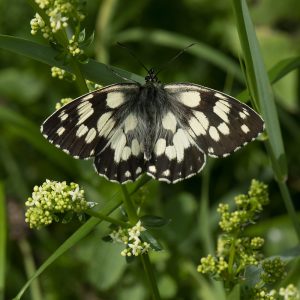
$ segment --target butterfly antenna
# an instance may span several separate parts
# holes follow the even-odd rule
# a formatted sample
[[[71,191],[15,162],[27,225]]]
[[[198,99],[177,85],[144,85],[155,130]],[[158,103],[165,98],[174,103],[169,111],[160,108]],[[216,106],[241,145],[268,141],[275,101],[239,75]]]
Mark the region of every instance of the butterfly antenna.
[[[173,57],[166,63],[164,64],[162,68],[160,68],[160,70],[155,73],[155,77],[156,76],[169,65],[174,61],[187,50],[194,45],[199,43],[195,42],[193,43],[192,43],[181,50]]]
[[[130,48],[123,44],[119,42],[117,42],[117,44],[118,46],[123,48],[126,49],[133,58],[147,71],[148,74],[149,72],[149,70],[141,61]]]

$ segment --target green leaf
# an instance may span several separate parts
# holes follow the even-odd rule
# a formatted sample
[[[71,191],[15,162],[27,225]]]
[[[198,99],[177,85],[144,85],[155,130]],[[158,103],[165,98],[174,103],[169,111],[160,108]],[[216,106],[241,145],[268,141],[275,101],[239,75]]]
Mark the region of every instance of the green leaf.
[[[299,56],[297,57],[296,57],[285,59],[279,62],[269,70],[268,75],[269,73],[269,78],[272,83],[274,83],[276,82],[292,71],[298,68],[300,68],[300,56]]]
[[[86,34],[85,33],[85,27],[80,33],[79,31],[78,38],[78,43],[82,43],[85,39]]]
[[[247,5],[245,0],[233,0],[234,8],[241,45],[242,47],[247,73],[247,81],[251,96],[257,107],[260,107],[263,118],[265,122],[266,128],[268,134],[271,151],[270,152],[273,167],[276,178],[280,181],[285,180],[287,175],[287,171],[285,155],[282,138],[276,107],[269,80],[263,61],[260,51],[254,28],[250,16]]]
[[[30,285],[34,279],[38,277],[41,274],[53,263],[62,255],[76,244],[83,238],[92,231],[93,228],[101,222],[102,220],[92,217],[74,233],[54,252],[38,269],[32,278],[30,278],[17,295],[14,299],[20,299],[26,290]],[[113,211],[121,204],[121,196],[116,197],[110,201],[109,200],[103,208],[102,207],[101,213],[109,215]]]
[[[293,58],[285,59],[275,64],[268,72],[268,76],[271,83],[273,84],[283,78],[288,74],[296,69],[300,68],[300,57],[295,57]],[[247,89],[243,91],[236,97],[241,100],[245,102],[245,101],[250,99],[250,95]]]
[[[106,290],[110,288],[119,281],[127,265],[125,259],[120,253],[124,249],[124,245],[120,244],[112,243],[107,243],[103,241],[97,240],[97,236],[93,235],[86,240],[85,240],[83,245],[80,246],[79,251],[79,258],[88,264],[89,267],[87,271],[87,280],[96,288],[101,291]],[[91,265],[91,261],[93,262]]]
[[[161,245],[153,235],[148,231],[143,231],[145,232],[141,232],[141,236],[143,240],[144,241],[149,243],[152,249],[157,250],[155,251],[160,251],[164,248]]]
[[[49,46],[42,45],[32,41],[20,38],[4,35],[0,35],[0,48],[16,53],[41,62],[52,66],[56,66],[61,68],[69,72],[73,72],[72,71],[71,67],[54,58],[61,53]],[[114,67],[103,64],[91,59],[90,58],[88,63],[80,66],[85,79],[102,84],[111,84],[117,82],[123,82],[122,77],[125,78],[142,83],[144,82],[144,78],[133,73],[128,72],[119,68]],[[115,75],[116,72],[119,76]]]
[[[145,215],[140,218],[143,226],[151,228],[158,228],[164,226],[170,222],[170,219],[166,219],[162,217],[149,215]]]

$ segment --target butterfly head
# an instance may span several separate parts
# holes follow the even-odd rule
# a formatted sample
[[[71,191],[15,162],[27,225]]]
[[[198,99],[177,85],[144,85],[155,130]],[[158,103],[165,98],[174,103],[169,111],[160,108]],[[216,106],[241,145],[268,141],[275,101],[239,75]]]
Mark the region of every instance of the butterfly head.
[[[145,78],[146,83],[150,82],[153,83],[160,83],[159,79],[158,81],[157,72],[152,68],[148,70],[148,73],[146,77]]]

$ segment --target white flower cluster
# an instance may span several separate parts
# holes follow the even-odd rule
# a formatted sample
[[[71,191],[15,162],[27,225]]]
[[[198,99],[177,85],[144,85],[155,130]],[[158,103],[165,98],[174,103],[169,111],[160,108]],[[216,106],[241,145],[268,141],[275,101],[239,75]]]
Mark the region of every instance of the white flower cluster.
[[[298,300],[300,299],[300,295],[299,291],[293,284],[289,284],[286,288],[280,288],[279,291],[279,295],[283,297],[283,300]]]
[[[84,53],[84,51],[83,50],[79,48],[79,44],[76,40],[76,38],[74,34],[69,41],[69,44],[68,49],[71,55],[74,56],[79,55]]]
[[[41,10],[43,10],[49,19],[45,25],[45,20],[43,20],[39,14],[36,14],[34,18],[30,21],[31,27],[31,34],[36,34],[40,29],[45,39],[52,39],[52,34],[64,28],[68,27],[69,23],[68,23],[71,19],[75,22],[81,22],[85,17],[80,8],[81,2],[80,0],[34,0]]]
[[[113,231],[110,235],[111,239],[115,242],[117,242],[122,243],[126,245],[126,247],[121,253],[122,256],[137,256],[148,252],[150,248],[150,244],[146,242],[143,242],[140,237],[141,233],[142,232],[146,230],[141,224],[141,221],[138,221],[135,226],[134,226],[130,228],[120,228],[117,230]]]
[[[70,98],[63,98],[58,102],[56,103],[55,108],[57,110],[58,110],[65,105],[69,103],[74,99]]]
[[[25,214],[25,220],[31,228],[38,228],[50,224],[54,221],[59,221],[61,216],[63,216],[68,213],[81,213],[92,206],[90,203],[85,200],[84,194],[84,190],[80,188],[78,184],[74,183],[67,184],[65,181],[61,182],[53,181],[47,179],[41,186],[35,186],[31,197],[29,197],[25,204],[27,206],[27,210]]]

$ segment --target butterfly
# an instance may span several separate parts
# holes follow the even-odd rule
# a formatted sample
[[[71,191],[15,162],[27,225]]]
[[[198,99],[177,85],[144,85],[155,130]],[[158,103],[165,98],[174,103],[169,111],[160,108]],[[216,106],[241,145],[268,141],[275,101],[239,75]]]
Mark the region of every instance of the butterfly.
[[[98,174],[113,182],[125,183],[137,180],[144,172],[153,178],[168,183],[175,183],[199,173],[203,168],[206,162],[206,156],[217,157],[226,157],[257,137],[264,129],[264,121],[253,109],[230,96],[223,93],[200,85],[189,83],[178,83],[164,84],[160,83],[154,70],[150,69],[143,85],[138,83],[119,83],[110,85],[79,97],[61,108],[46,119],[40,129],[46,139],[60,149],[78,159],[94,159],[94,166]]]

